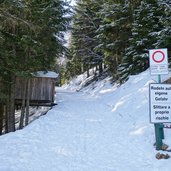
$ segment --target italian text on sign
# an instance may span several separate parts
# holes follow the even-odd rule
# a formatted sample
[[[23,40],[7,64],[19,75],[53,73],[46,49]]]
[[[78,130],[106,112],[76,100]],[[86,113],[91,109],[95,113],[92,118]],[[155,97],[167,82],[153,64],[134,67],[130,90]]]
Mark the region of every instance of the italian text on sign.
[[[151,123],[167,123],[171,122],[171,85],[167,84],[150,84],[150,89],[149,87],[150,93],[150,119]]]
[[[167,74],[168,74],[168,55],[166,47],[165,49],[157,49],[149,50],[150,67],[151,75]]]

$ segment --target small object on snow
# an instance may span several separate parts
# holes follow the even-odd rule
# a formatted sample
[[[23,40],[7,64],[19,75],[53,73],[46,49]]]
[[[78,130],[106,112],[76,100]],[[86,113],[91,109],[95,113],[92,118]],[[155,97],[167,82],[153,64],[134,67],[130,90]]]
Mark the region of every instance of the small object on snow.
[[[160,150],[166,151],[170,152],[170,150],[167,150],[169,146],[168,145],[163,143],[163,144]],[[153,146],[156,147],[156,143],[154,143]]]
[[[158,153],[157,152],[156,157],[158,160],[161,159],[167,159],[171,157],[167,154],[164,154]]]
[[[168,149],[169,146],[167,144],[163,144],[161,148],[161,150],[165,150],[164,151]]]

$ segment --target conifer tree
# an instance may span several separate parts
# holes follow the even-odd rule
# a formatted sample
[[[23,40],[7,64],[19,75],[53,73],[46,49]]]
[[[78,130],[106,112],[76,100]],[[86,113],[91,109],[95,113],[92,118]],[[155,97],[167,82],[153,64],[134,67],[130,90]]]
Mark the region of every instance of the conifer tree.
[[[102,62],[102,55],[94,50],[97,44],[95,36],[96,36],[96,31],[98,28],[99,24],[99,20],[96,15],[99,9],[100,2],[98,1],[89,0],[87,1],[77,1],[77,5],[75,10],[74,21],[73,19],[72,38],[72,52],[73,56],[72,58],[72,62],[80,61],[81,68],[82,72],[87,71],[87,77],[89,74],[89,69],[94,66],[98,65],[101,66]]]
[[[164,14],[162,15],[160,19],[160,23],[163,25],[164,29],[161,30],[158,35],[158,40],[156,44],[156,47],[159,48],[167,48],[170,54],[171,48],[171,21],[170,23],[171,17],[171,1],[169,0],[159,0],[159,6],[163,8],[163,10]]]
[[[127,46],[129,37],[130,36],[131,22],[131,8],[129,8],[129,4],[126,3],[128,2],[123,0],[117,1],[112,1],[108,0],[103,4],[102,5],[103,8],[98,12],[98,16],[99,16],[101,20],[99,28],[97,32],[98,45],[96,48],[96,50],[101,52],[105,57],[104,61],[109,68],[110,74],[111,72],[113,76],[116,80],[118,78],[117,73],[118,65],[120,64],[122,55],[124,51]]]
[[[148,53],[149,49],[153,49],[157,48],[158,36],[160,32],[164,29],[164,25],[160,22],[160,18],[165,15],[163,7],[158,4],[158,0],[143,0],[145,1],[141,1],[140,5],[134,10],[133,21],[132,30],[132,34],[129,40],[129,46],[123,55],[122,65],[121,63],[120,68],[121,73],[120,78],[121,81],[127,79],[129,75],[136,74],[137,74],[143,71],[149,67],[148,61],[149,61],[148,57]]]

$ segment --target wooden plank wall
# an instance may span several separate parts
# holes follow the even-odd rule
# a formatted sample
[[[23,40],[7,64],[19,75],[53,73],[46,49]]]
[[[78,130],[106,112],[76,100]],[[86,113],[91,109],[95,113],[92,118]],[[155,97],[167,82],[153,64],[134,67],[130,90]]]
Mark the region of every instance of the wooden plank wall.
[[[36,77],[34,78],[30,78],[30,100],[37,101],[42,101],[53,102],[54,98],[55,88],[55,82],[54,78],[48,78]],[[22,89],[23,81],[22,79],[17,77],[16,80],[16,87],[15,92],[16,90],[15,99],[20,100],[22,99]]]

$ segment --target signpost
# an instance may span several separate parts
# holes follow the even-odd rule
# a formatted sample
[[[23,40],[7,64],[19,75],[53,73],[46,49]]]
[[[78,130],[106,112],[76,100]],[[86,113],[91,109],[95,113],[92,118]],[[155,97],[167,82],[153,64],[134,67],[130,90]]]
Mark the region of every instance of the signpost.
[[[166,47],[165,49],[157,49],[149,50],[150,69],[151,75],[158,75],[158,82],[157,86],[153,85],[154,84],[150,85],[150,109],[150,119],[152,123],[154,123],[155,130],[156,146],[156,150],[161,150],[163,144],[162,139],[164,139],[163,123],[168,119],[169,122],[170,118],[170,113],[171,113],[169,104],[167,105],[161,102],[164,101],[170,102],[167,100],[171,98],[165,97],[157,97],[159,96],[158,94],[161,96],[160,92],[156,92],[156,87],[161,85],[161,75],[164,74],[168,74],[168,56]],[[164,116],[161,116],[161,113],[163,113],[165,111],[160,109],[159,108],[166,109],[167,113],[169,113],[169,115],[165,113],[165,116],[162,114]],[[170,94],[170,93],[166,91],[166,87],[163,87],[166,96]],[[162,93],[162,89],[160,89],[161,91]]]

